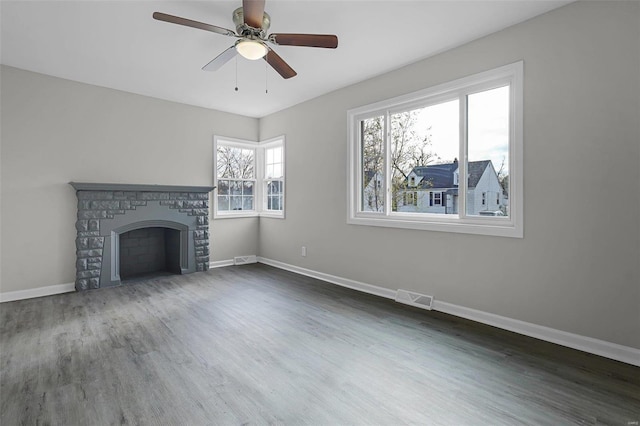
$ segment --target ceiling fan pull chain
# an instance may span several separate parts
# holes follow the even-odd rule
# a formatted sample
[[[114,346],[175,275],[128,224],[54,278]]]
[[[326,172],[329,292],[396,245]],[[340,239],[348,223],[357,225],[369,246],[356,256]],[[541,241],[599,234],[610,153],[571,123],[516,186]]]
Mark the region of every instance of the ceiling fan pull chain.
[[[238,89],[238,66],[237,55],[235,58],[235,90],[237,93]]]
[[[268,72],[267,63],[265,60],[265,93],[268,94]]]

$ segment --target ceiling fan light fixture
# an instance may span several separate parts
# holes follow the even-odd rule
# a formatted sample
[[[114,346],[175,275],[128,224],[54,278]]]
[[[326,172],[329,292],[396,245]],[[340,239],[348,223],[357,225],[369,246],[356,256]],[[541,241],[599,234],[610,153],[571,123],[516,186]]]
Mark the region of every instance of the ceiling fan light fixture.
[[[263,58],[267,54],[268,50],[266,46],[262,43],[258,41],[254,40],[242,40],[235,45],[236,49],[239,54],[245,58],[251,60],[257,60]]]

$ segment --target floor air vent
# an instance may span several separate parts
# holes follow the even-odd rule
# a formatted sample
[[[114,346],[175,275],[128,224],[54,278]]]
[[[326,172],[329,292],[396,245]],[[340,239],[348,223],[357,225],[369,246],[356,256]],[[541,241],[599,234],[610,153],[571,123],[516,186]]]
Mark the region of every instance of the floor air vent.
[[[254,254],[250,256],[240,256],[234,257],[234,265],[241,265],[245,264],[256,263],[257,262],[257,258]]]
[[[430,310],[432,309],[433,297],[412,292],[406,290],[398,289],[396,294],[395,301],[401,303],[407,304],[413,306],[419,307],[425,309]]]

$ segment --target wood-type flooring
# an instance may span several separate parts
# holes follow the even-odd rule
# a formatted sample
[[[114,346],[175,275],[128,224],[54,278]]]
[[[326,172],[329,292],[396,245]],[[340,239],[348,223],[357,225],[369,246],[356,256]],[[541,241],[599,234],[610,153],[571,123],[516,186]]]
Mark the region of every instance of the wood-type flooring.
[[[1,425],[223,425],[262,424],[313,425],[522,425],[637,425],[640,420],[640,368],[563,347],[433,311],[425,311],[260,264],[253,264],[179,276],[166,276],[111,288],[0,304]]]

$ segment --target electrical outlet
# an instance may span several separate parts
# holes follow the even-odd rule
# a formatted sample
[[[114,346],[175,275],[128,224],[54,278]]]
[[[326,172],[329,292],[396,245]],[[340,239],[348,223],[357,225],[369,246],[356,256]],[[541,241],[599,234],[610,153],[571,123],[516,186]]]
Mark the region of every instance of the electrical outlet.
[[[306,246],[302,246],[301,249],[301,255],[302,257],[306,257],[307,253],[307,251]]]

